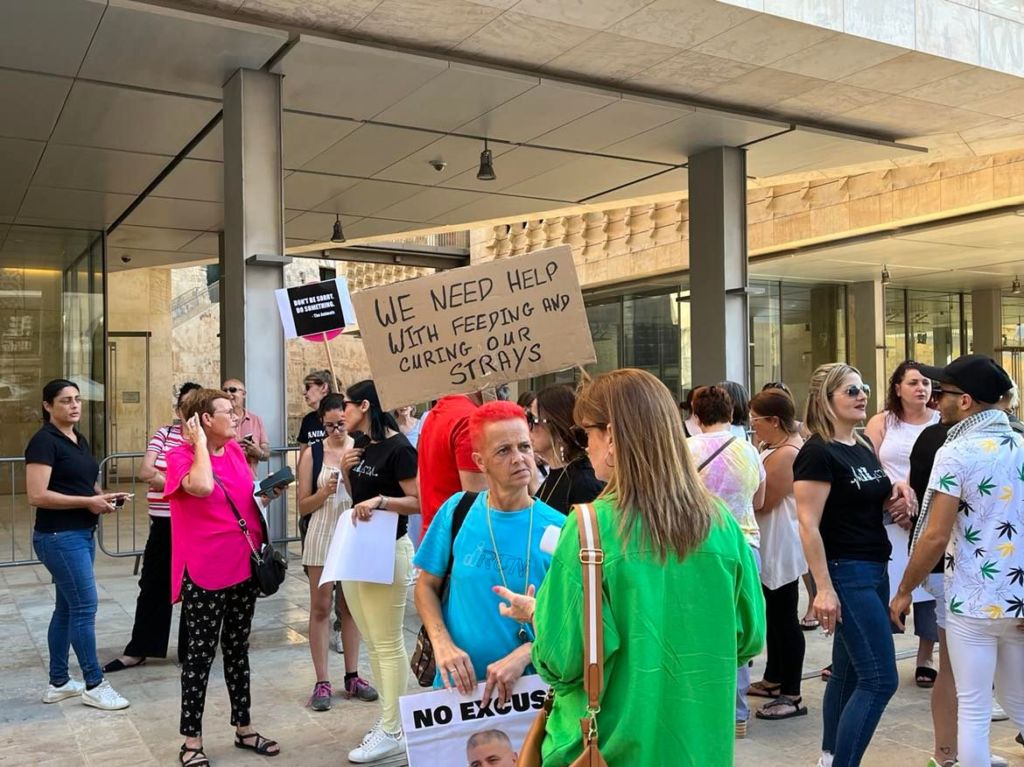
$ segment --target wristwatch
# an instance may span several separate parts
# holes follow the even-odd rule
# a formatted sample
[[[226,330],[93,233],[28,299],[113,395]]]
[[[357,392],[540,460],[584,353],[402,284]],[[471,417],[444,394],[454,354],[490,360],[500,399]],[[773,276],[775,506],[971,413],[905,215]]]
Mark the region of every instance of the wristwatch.
[[[386,510],[389,498],[383,495],[380,495],[380,501],[377,507],[379,509]]]

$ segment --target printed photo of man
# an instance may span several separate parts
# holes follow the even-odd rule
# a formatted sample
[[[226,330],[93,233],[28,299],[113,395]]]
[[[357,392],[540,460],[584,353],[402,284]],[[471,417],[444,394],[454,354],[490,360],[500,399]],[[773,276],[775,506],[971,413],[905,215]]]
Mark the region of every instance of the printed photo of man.
[[[491,729],[476,733],[468,739],[466,746],[468,767],[514,767],[518,756],[513,750],[511,742],[507,734],[501,730]]]

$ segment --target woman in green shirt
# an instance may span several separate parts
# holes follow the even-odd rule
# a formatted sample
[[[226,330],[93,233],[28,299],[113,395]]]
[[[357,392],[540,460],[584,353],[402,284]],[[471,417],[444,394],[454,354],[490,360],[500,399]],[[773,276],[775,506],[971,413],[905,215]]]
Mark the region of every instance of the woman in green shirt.
[[[762,649],[765,632],[764,604],[756,565],[739,527],[726,508],[704,489],[686,446],[675,403],[666,387],[648,372],[626,368],[599,376],[582,391],[575,408],[575,422],[588,432],[588,453],[598,477],[609,484],[594,504],[603,548],[604,687],[598,719],[599,748],[610,767],[621,765],[693,767],[731,767],[733,761],[736,670]],[[536,599],[496,589],[512,605],[501,608],[503,614],[534,621],[537,635],[531,660],[541,676],[556,693],[543,747],[544,767],[568,766],[582,751],[581,719],[586,711],[583,677],[583,590],[576,515],[570,514]]]

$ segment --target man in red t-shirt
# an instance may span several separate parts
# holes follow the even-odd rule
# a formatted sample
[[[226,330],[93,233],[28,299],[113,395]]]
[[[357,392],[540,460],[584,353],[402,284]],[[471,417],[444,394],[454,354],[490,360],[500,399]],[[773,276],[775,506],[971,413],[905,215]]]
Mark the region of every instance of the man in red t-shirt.
[[[421,536],[425,534],[432,519],[442,504],[455,493],[465,490],[478,492],[486,489],[486,481],[472,457],[472,447],[469,434],[469,417],[481,402],[479,395],[449,395],[440,399],[424,418],[417,445],[422,523]]]

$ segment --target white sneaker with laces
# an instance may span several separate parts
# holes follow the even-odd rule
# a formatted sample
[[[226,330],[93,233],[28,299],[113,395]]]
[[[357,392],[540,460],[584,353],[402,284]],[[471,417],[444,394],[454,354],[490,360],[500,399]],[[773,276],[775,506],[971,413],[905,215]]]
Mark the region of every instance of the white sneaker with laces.
[[[68,681],[59,687],[50,684],[42,697],[42,702],[48,704],[55,703],[79,695],[84,691],[85,687],[84,683],[69,677]]]
[[[997,701],[993,700],[992,705],[991,721],[998,722],[1009,720],[1009,716]]]
[[[103,680],[100,684],[91,690],[87,689],[81,693],[82,698],[82,702],[86,705],[105,710],[119,710],[129,707],[129,701],[114,690],[110,685],[108,681]]]
[[[379,724],[368,732],[359,746],[348,753],[348,761],[355,763],[366,763],[373,762],[404,751],[403,736],[401,732],[394,734],[387,733]]]

